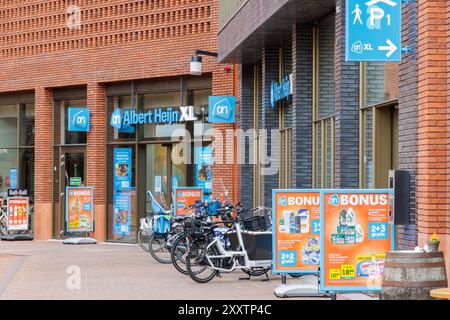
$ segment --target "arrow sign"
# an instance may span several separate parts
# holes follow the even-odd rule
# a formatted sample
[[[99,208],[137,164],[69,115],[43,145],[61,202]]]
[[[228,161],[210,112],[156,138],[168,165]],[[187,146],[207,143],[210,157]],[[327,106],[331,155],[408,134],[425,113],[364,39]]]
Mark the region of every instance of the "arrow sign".
[[[401,0],[346,0],[346,6],[345,10],[346,14],[346,61],[378,61],[382,62],[397,61],[401,60],[401,27]]]
[[[385,55],[389,58],[397,49],[397,47],[390,39],[386,39],[388,40],[386,41],[388,45],[386,46],[380,46],[379,45],[378,50],[385,51],[390,51]]]

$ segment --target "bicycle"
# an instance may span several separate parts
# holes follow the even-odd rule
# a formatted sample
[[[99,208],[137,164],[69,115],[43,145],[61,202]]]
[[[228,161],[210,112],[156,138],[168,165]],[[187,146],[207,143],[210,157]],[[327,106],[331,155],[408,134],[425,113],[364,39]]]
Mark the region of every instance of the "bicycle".
[[[152,232],[152,222],[151,217],[147,216],[147,217],[141,219],[140,222],[140,227],[137,236],[137,241],[141,248],[147,252],[149,252],[149,243]]]
[[[194,239],[195,235],[192,234],[194,224],[194,229],[200,226],[205,217],[220,217],[223,223],[227,223],[233,219],[231,213],[234,207],[230,205],[217,209],[217,212],[208,212],[209,207],[207,202],[198,204],[206,214],[185,219],[184,226],[184,233],[175,240],[171,249],[171,257],[172,263],[176,270],[185,275],[188,275],[186,268],[186,262],[185,260],[190,248],[190,246]],[[230,229],[226,227],[221,229],[216,229],[216,235],[221,237],[221,239],[226,246],[228,240],[224,234]]]
[[[3,235],[7,235],[8,231],[7,225],[8,213],[6,204],[6,200],[2,198],[0,198],[0,235],[5,236]]]
[[[245,224],[245,220],[241,219],[239,214],[237,220],[233,224],[233,230],[227,233],[228,236],[234,235],[236,236],[233,250],[229,250],[224,246],[219,237],[215,235],[214,231],[217,227],[217,223],[202,223],[200,236],[193,242],[186,258],[186,269],[190,278],[199,283],[207,283],[222,272],[229,273],[239,269],[252,276],[267,274],[272,268],[270,253],[271,251],[271,231],[247,232],[246,236],[252,237],[258,246],[257,239],[261,240],[262,245],[261,252],[269,253],[264,256],[260,256],[255,252],[251,252],[247,251],[243,237],[243,232],[241,226],[241,221]]]

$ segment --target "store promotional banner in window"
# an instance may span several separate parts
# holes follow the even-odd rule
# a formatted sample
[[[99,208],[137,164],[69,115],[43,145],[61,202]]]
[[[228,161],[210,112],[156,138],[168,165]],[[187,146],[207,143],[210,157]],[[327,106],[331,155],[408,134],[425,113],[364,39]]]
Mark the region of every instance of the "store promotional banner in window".
[[[395,250],[395,244],[394,227],[388,223],[389,213],[389,190],[321,190],[321,282],[321,291],[381,291],[385,256],[388,251]]]
[[[10,179],[9,186],[10,189],[18,189],[18,172],[16,168],[11,168],[9,171],[9,175]]]
[[[113,196],[114,207],[113,224],[113,234],[117,235],[121,235],[128,234],[131,230],[132,214],[131,197],[131,193],[121,192],[115,192]]]
[[[188,207],[194,204],[198,201],[203,201],[203,194],[204,192],[202,188],[182,187],[174,189],[174,199],[175,203],[174,208],[175,208],[174,212],[175,216],[185,216],[193,214],[193,210],[188,209]]]
[[[93,232],[94,206],[94,196],[92,187],[66,187],[66,224],[67,232]]]
[[[132,148],[115,148],[114,151],[114,190],[129,190],[132,186]]]
[[[29,197],[8,197],[7,200],[8,219],[7,220],[7,231],[24,231],[28,230],[29,201]]]
[[[272,200],[273,206],[272,210],[273,232],[273,273],[300,273],[305,274],[318,273],[320,254],[320,190],[273,190],[272,195]]]
[[[207,200],[210,200],[212,192],[212,178],[213,152],[212,147],[195,147],[195,163],[196,167],[195,174],[195,180],[196,186],[202,188],[207,196]]]

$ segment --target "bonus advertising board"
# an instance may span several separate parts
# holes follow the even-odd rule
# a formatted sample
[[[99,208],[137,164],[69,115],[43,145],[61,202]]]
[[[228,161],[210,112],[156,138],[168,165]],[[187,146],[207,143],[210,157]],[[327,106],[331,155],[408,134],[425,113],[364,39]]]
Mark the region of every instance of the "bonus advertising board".
[[[8,212],[7,227],[8,231],[19,231],[28,230],[29,201],[29,197],[7,197],[7,208]]]
[[[394,227],[388,223],[389,215],[389,190],[321,190],[321,197],[321,259],[321,291],[377,291],[381,290],[385,256],[388,251],[395,250],[394,235]]]
[[[190,215],[194,212],[187,208],[197,202],[195,201],[203,201],[203,188],[181,187],[179,188],[175,188],[174,191],[175,196],[174,197],[175,204],[174,207],[174,216],[183,216]]]
[[[273,229],[273,259],[274,273],[318,273],[320,254],[320,192],[317,190],[273,190],[273,206],[272,210],[274,231]]]
[[[93,200],[94,195],[94,191],[92,187],[66,187],[66,224],[67,232],[93,232],[94,211]]]

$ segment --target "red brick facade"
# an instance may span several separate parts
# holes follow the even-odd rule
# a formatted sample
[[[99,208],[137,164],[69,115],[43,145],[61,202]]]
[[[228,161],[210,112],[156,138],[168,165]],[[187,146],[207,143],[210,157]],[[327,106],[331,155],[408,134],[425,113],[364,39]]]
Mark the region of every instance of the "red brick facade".
[[[449,31],[450,17],[449,2],[445,0],[419,1],[418,32],[418,61],[419,65],[418,78],[419,113],[418,126],[418,155],[419,161],[417,183],[417,194],[419,245],[423,245],[431,233],[437,232],[441,238],[441,246],[447,257],[447,263],[450,257],[450,156],[449,95],[450,47],[449,43],[450,35]]]
[[[52,89],[71,86],[87,86],[87,100],[91,113],[91,130],[88,135],[87,150],[87,185],[95,187],[96,238],[103,241],[106,236],[106,117],[105,86],[110,82],[146,79],[155,79],[188,74],[190,58],[195,49],[217,51],[218,13],[218,2],[214,0],[76,0],[70,2],[81,10],[81,28],[74,25],[76,15],[66,12],[69,6],[68,2],[63,0],[42,1],[30,0],[0,0],[0,58],[2,66],[0,77],[0,94],[29,90],[35,92],[36,123],[35,159],[35,231],[37,239],[52,239],[52,208],[53,140],[52,123],[53,101]],[[212,73],[214,95],[233,95],[233,70],[228,72],[212,58],[204,58],[203,73]],[[213,178],[224,176],[223,180],[229,192],[233,195],[233,165],[222,165],[213,170]],[[231,126],[216,126],[220,130]]]

